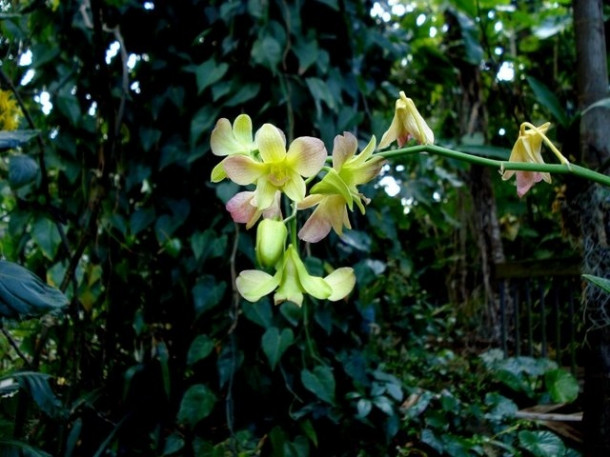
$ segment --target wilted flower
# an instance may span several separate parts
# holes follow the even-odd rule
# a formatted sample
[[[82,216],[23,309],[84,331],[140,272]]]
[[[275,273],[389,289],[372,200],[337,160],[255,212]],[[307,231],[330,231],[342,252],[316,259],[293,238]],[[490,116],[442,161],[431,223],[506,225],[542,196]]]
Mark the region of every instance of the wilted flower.
[[[402,147],[412,136],[420,144],[434,144],[434,134],[418,111],[412,99],[408,98],[403,91],[400,91],[400,98],[396,100],[394,117],[390,127],[383,135],[379,144],[378,148],[383,149],[390,145],[395,139],[398,143],[398,147]]]
[[[259,270],[247,270],[240,273],[236,280],[236,286],[242,297],[251,302],[255,302],[264,296],[276,290],[273,301],[277,305],[285,301],[290,301],[301,306],[305,293],[320,299],[327,299],[331,301],[337,301],[346,297],[351,291],[355,284],[355,276],[352,268],[344,267],[335,270],[324,278],[310,275],[292,243],[284,252],[283,257],[277,265],[277,270],[274,276]]]
[[[351,228],[346,208],[352,210],[355,202],[363,215],[365,211],[364,204],[368,203],[368,199],[358,191],[357,186],[368,182],[378,175],[384,162],[383,157],[372,157],[376,142],[374,137],[360,154],[356,155],[358,143],[356,137],[346,131],[343,136],[339,135],[335,137],[332,156],[333,162],[333,167],[318,184],[312,187],[310,194],[297,206],[302,209],[318,206],[299,232],[299,237],[303,240],[309,242],[318,242],[326,236],[332,228],[341,236],[343,227]]]
[[[522,124],[520,128],[519,136],[513,147],[509,160],[511,162],[519,162],[540,164],[544,164],[541,154],[541,147],[547,131],[550,126],[549,122],[537,127],[530,126],[526,123]],[[505,170],[502,175],[502,180],[507,180],[516,174],[517,190],[518,197],[522,197],[534,184],[543,180],[550,184],[551,178],[549,173],[530,171]]]
[[[322,141],[312,137],[299,137],[294,140],[286,152],[286,140],[284,134],[277,128],[271,124],[265,124],[256,132],[255,142],[262,161],[247,155],[237,154],[231,155],[222,161],[224,170],[229,178],[234,182],[241,185],[256,183],[255,195],[252,202],[260,211],[268,208],[273,202],[276,191],[283,191],[292,201],[299,202],[305,197],[306,188],[303,177],[315,176],[320,170],[324,164],[327,154],[326,150]]]

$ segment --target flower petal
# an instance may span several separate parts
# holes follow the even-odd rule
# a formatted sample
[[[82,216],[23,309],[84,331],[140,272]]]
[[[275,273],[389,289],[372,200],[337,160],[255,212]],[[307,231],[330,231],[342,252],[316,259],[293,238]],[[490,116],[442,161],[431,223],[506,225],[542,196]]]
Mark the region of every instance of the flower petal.
[[[352,134],[345,131],[343,136],[337,135],[334,140],[332,155],[333,168],[338,171],[340,171],[345,162],[355,155],[358,145],[356,137]]]
[[[225,118],[222,118],[217,121],[216,125],[211,134],[210,143],[213,154],[220,156],[225,156],[241,152],[248,152],[242,150],[242,147],[235,137],[229,120]]]
[[[542,178],[541,174],[537,172],[521,171],[517,171],[516,174],[517,189],[517,193],[519,197],[523,197],[531,188],[535,183],[540,182]]]
[[[332,293],[327,299],[331,301],[337,301],[346,297],[353,289],[355,285],[356,279],[353,269],[349,267],[343,267],[335,270],[324,278],[326,282],[332,288]]]
[[[315,176],[321,169],[324,165],[328,154],[323,142],[317,138],[304,136],[297,138],[291,143],[286,157],[288,166],[294,169],[302,176],[306,177]]]
[[[236,194],[227,202],[226,207],[227,211],[231,214],[233,221],[239,223],[249,223],[256,214],[257,212],[257,208],[251,204],[252,200],[254,196],[254,192],[248,191],[244,191]],[[260,211],[258,215],[260,218]]]
[[[325,196],[321,194],[313,194],[306,196],[299,204],[298,202],[297,209],[301,210],[303,209],[307,209],[317,205],[325,198]]]
[[[292,200],[298,203],[305,198],[306,190],[306,186],[304,181],[302,177],[295,171],[291,169],[286,169],[289,176],[286,182],[283,187],[283,190],[288,197]]]
[[[256,161],[248,156],[242,155],[234,155],[228,157],[223,160],[223,167],[228,177],[237,184],[242,185],[247,185],[255,182],[260,177],[263,175],[266,169],[265,165]]]
[[[272,124],[266,123],[256,132],[255,141],[257,145],[262,159],[266,163],[282,161],[286,156],[286,139],[282,132]]]
[[[221,181],[227,177],[226,173],[224,169],[223,161],[222,161],[216,165],[213,169],[211,173],[211,180],[214,184]]]
[[[245,299],[251,302],[255,302],[264,296],[270,293],[278,287],[279,283],[277,278],[259,270],[245,270],[240,273],[236,280],[236,286],[241,296]]]
[[[351,210],[354,202],[348,185],[340,174],[333,168],[329,170],[322,180],[312,187],[309,194],[321,194],[332,195],[336,194],[341,195],[350,208]],[[342,170],[346,175],[345,170]]]
[[[250,117],[246,114],[241,114],[234,120],[233,127],[233,131],[234,135],[238,142],[244,145],[250,145],[253,149],[255,146],[253,141],[252,130],[252,121]]]
[[[298,233],[298,237],[305,242],[314,243],[318,242],[327,236],[330,232],[332,225],[329,219],[321,208],[322,207],[318,207],[307,220]]]
[[[332,293],[332,289],[321,277],[313,276],[309,274],[304,264],[293,245],[290,245],[285,254],[290,257],[295,267],[299,282],[305,292],[319,299],[327,299]]]
[[[252,204],[261,210],[265,210],[274,205],[275,201],[275,197],[278,190],[272,183],[263,177],[258,180],[255,191],[255,197],[253,200]]]

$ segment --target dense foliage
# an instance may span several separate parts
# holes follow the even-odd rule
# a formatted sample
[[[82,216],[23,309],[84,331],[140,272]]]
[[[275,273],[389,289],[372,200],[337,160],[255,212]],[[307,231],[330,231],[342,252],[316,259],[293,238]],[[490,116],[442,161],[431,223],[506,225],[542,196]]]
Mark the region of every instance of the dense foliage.
[[[386,130],[399,89],[415,99],[443,144],[494,157],[507,157],[521,120],[551,120],[564,152],[576,150],[572,37],[569,7],[565,2],[441,2],[375,3],[345,0],[292,1],[18,1],[0,1],[1,90],[20,102],[19,130],[2,138],[3,157],[0,190],[2,254],[60,289],[70,301],[64,312],[3,320],[0,444],[3,454],[36,456],[167,455],[377,456],[386,455],[577,455],[573,442],[516,415],[517,409],[541,403],[574,401],[574,379],[547,359],[503,358],[493,350],[476,355],[461,351],[481,325],[480,252],[472,233],[474,213],[466,175],[468,165],[427,155],[408,157],[387,165],[383,179],[362,190],[372,199],[365,216],[355,215],[352,231],[308,248],[307,268],[320,275],[331,265],[354,265],[358,288],[348,299],[333,304],[308,298],[301,308],[289,302],[275,308],[267,298],[253,304],[242,301],[232,286],[236,272],[254,265],[253,234],[231,221],[223,206],[237,189],[233,183],[210,184],[210,173],[218,158],[211,154],[208,137],[218,118],[248,113],[257,125],[272,121],[292,138],[306,134],[321,138],[331,150],[333,136],[350,130],[363,141]],[[514,185],[493,180],[507,258],[572,256],[575,250],[562,234],[560,213],[551,211],[551,202],[563,192],[560,185],[535,188],[525,200],[514,196]],[[480,85],[488,116],[484,130],[461,130],[461,65],[480,67]]]

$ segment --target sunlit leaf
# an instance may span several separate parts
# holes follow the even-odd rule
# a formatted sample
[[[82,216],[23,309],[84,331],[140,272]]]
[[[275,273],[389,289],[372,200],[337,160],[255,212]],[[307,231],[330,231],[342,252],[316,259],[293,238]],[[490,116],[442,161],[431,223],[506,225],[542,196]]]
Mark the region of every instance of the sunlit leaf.
[[[579,387],[577,379],[572,374],[565,370],[560,369],[548,371],[545,375],[545,384],[550,394],[553,401],[557,403],[568,403],[576,400],[579,393]]]

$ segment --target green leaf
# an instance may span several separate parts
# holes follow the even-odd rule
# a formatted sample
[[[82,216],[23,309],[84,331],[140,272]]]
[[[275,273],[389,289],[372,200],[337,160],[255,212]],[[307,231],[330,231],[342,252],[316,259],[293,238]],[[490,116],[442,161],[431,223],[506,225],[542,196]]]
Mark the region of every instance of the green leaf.
[[[45,217],[39,217],[33,224],[31,233],[32,237],[47,258],[54,259],[61,241],[61,237],[55,223]]]
[[[545,384],[550,394],[553,401],[557,403],[568,403],[576,400],[579,393],[579,387],[577,379],[570,373],[562,369],[556,369],[547,372],[545,375]]]
[[[364,418],[371,412],[372,408],[372,402],[368,399],[364,398],[360,398],[357,403],[357,417],[360,418]]]
[[[528,76],[527,80],[538,102],[545,107],[556,120],[563,126],[568,126],[570,122],[556,95],[543,83],[532,76]]]
[[[213,57],[200,65],[195,67],[193,70],[196,75],[198,94],[200,94],[209,86],[220,80],[226,73],[229,67],[228,63],[218,63]]]
[[[191,344],[188,351],[187,358],[187,364],[192,365],[197,362],[207,357],[213,350],[214,346],[214,342],[209,336],[205,335],[198,335],[195,339]]]
[[[5,457],[52,457],[51,455],[45,452],[26,443],[20,441],[7,439],[0,439],[0,456]]]
[[[581,276],[593,284],[599,287],[605,291],[610,293],[610,280],[605,278],[600,277],[587,274],[584,274]]]
[[[17,130],[13,131],[0,131],[0,151],[10,149],[16,148],[24,144],[29,141],[36,136],[39,132],[35,130]]]
[[[195,384],[186,391],[182,399],[177,417],[179,422],[188,426],[192,429],[202,420],[208,416],[212,411],[217,400],[216,396],[210,388],[202,384]]]
[[[141,127],[139,130],[139,136],[141,141],[142,149],[147,152],[151,150],[156,143],[160,140],[162,132],[157,129],[146,127]]]
[[[192,288],[192,292],[196,317],[199,318],[204,313],[217,306],[224,295],[227,285],[225,282],[217,283],[215,277],[206,275],[198,281],[196,285]]]
[[[322,100],[331,110],[336,111],[337,105],[333,96],[327,84],[322,80],[318,78],[311,77],[305,79],[308,88],[310,92],[314,99],[316,105],[316,109],[319,118],[321,115],[321,104]]]
[[[273,317],[272,308],[270,303],[268,299],[264,298],[254,303],[247,303],[242,306],[242,311],[245,317],[255,323],[263,327],[263,328],[267,328],[271,325]]]
[[[251,53],[252,60],[256,63],[269,69],[273,74],[277,74],[277,68],[282,59],[282,48],[279,42],[271,36],[265,35],[258,39],[253,45]]]
[[[12,378],[16,380],[23,389],[28,392],[36,404],[44,413],[53,418],[58,418],[62,416],[64,412],[63,407],[60,401],[53,392],[48,382],[50,375],[42,373],[29,371],[25,372],[19,372],[8,375],[4,379]]]
[[[24,267],[11,262],[0,260],[0,316],[11,318],[37,316],[53,310],[57,310],[67,305],[68,301],[63,293],[41,281],[38,277]]]
[[[562,456],[565,451],[565,447],[561,439],[551,432],[545,431],[531,431],[525,430],[518,433],[519,443],[522,447],[537,457],[553,457]]]
[[[129,224],[130,229],[130,233],[135,236],[154,222],[156,218],[156,214],[154,208],[143,208],[135,211],[131,214]]]
[[[319,399],[331,404],[334,404],[335,398],[335,380],[331,368],[324,365],[318,365],[312,371],[305,369],[301,371],[301,380],[305,388],[317,396]]]
[[[260,91],[260,84],[256,83],[248,82],[250,83],[240,84],[238,90],[234,94],[234,95],[224,102],[224,105],[228,107],[238,106],[254,98]]]
[[[34,181],[38,175],[39,169],[38,163],[31,157],[24,155],[14,155],[9,157],[9,163],[8,180],[10,185],[14,190]]]
[[[63,94],[58,96],[57,95],[55,102],[60,112],[66,116],[73,125],[78,125],[82,115],[78,100],[75,95],[69,94]]]
[[[274,370],[277,364],[286,350],[294,343],[294,334],[292,330],[288,328],[284,328],[281,333],[277,327],[270,327],[264,334],[262,338],[262,348],[269,361],[272,370]]]
[[[308,68],[316,62],[318,55],[318,48],[317,41],[313,40],[306,41],[304,40],[299,40],[292,48],[293,52],[296,54],[299,61],[299,74],[302,74],[306,72]]]
[[[179,451],[183,449],[185,444],[184,440],[181,436],[176,433],[172,433],[166,440],[162,456],[168,456],[174,454]]]

